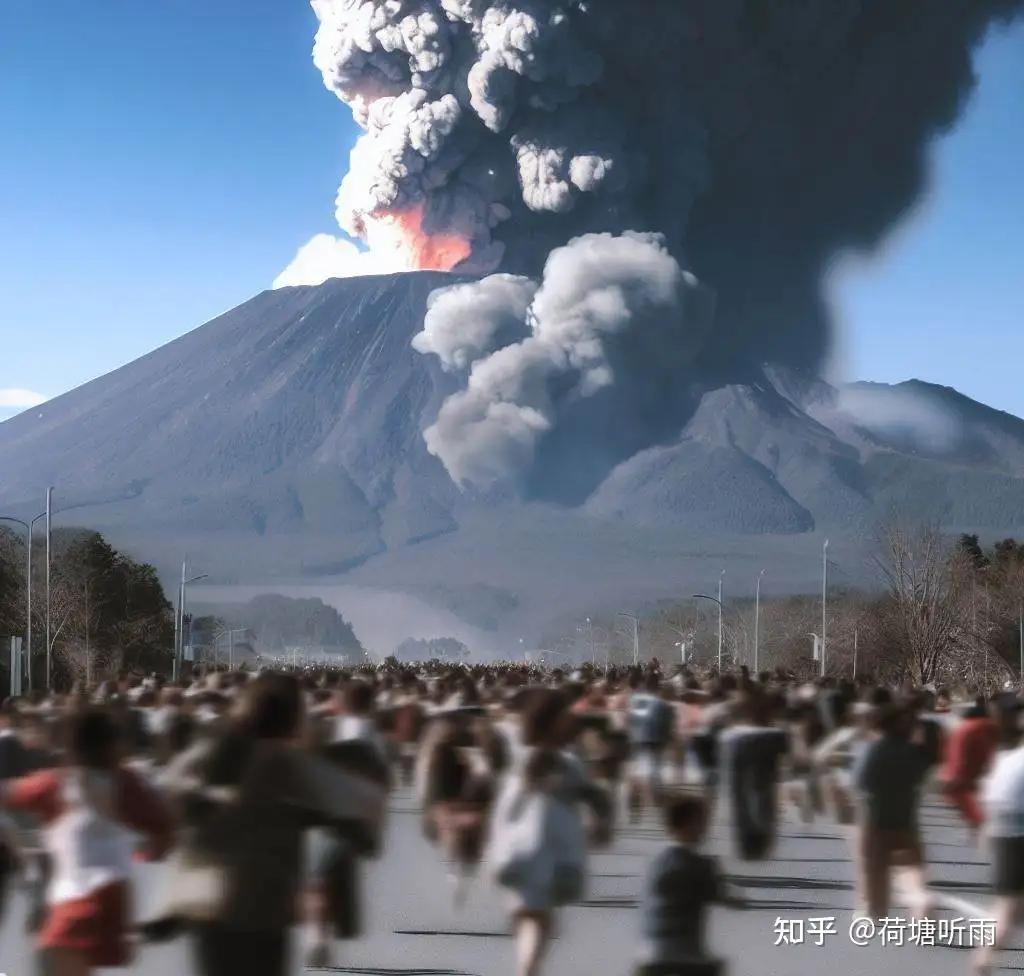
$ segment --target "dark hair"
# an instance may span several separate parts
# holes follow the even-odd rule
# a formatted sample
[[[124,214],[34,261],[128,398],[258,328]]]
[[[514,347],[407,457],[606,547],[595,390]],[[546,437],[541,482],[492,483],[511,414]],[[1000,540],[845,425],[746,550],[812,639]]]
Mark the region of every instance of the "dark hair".
[[[121,725],[107,709],[88,707],[74,714],[69,723],[67,738],[68,759],[70,764],[93,770],[109,770],[117,763],[122,732]]]
[[[240,720],[240,730],[256,739],[290,739],[298,732],[303,710],[302,693],[299,682],[293,675],[270,672],[263,672],[245,687],[242,693],[242,714]]]
[[[890,691],[883,687],[876,687],[871,690],[868,701],[871,706],[877,708],[883,707],[891,705],[893,701],[893,697]]]
[[[344,690],[343,695],[344,708],[348,714],[356,716],[365,716],[371,712],[375,701],[375,692],[372,686],[363,681],[350,681]]]
[[[563,692],[553,689],[537,689],[527,702],[522,713],[522,734],[523,744],[527,746],[538,746],[550,743],[556,734],[560,723],[569,706],[569,699]]]
[[[669,798],[664,802],[663,813],[663,820],[666,831],[673,834],[682,831],[693,829],[703,824],[707,818],[707,806],[701,797],[691,794],[679,794]]]

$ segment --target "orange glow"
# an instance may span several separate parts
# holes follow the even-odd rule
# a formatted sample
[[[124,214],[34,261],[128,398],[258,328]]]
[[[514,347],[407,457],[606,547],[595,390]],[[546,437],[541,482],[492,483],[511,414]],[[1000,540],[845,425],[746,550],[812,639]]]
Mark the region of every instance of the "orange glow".
[[[394,258],[394,264],[406,270],[427,270],[450,271],[472,254],[470,241],[451,233],[426,234],[422,227],[425,214],[425,204],[412,209],[363,217],[362,237],[370,251],[388,259]]]

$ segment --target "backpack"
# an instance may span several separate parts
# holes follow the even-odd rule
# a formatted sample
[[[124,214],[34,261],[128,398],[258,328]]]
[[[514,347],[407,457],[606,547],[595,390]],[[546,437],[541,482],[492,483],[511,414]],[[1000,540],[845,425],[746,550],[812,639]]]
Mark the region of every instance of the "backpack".
[[[674,710],[663,700],[651,695],[636,695],[630,705],[630,736],[637,745],[659,747],[667,745],[672,738],[674,732],[675,720]]]
[[[394,735],[397,742],[405,744],[413,744],[419,742],[425,723],[425,716],[423,710],[419,704],[414,702],[410,702],[399,706],[395,710],[395,716]]]

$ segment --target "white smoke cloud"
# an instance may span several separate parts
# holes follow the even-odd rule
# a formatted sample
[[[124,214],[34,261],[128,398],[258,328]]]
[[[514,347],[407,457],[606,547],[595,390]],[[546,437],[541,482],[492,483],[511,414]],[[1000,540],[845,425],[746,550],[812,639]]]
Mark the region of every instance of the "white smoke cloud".
[[[417,352],[437,355],[445,371],[467,371],[479,358],[524,337],[528,312],[539,285],[530,279],[518,276],[497,274],[478,282],[459,285],[430,293],[422,332],[415,336],[412,343]]]
[[[947,406],[921,392],[905,388],[865,384],[841,388],[838,393],[835,408],[860,426],[879,435],[911,440],[925,450],[933,452],[945,452],[954,449],[965,434],[962,419]]]
[[[316,286],[334,278],[343,278],[394,273],[407,270],[394,256],[384,252],[372,252],[362,251],[351,241],[326,234],[318,234],[301,247],[289,265],[273,282],[273,289],[296,286]]]
[[[21,410],[37,406],[45,402],[48,398],[41,394],[22,388],[0,388],[0,409],[9,410]]]
[[[628,331],[679,312],[684,290],[694,283],[665,248],[659,235],[628,233],[619,237],[599,233],[578,238],[550,253],[539,287],[526,279],[501,275],[434,293],[423,332],[412,340],[418,352],[436,354],[447,369],[470,369],[466,388],[446,399],[434,423],[424,433],[428,450],[440,459],[456,484],[485,486],[521,475],[530,467],[541,439],[556,426],[561,404],[588,398],[618,381],[609,343]],[[492,351],[500,332],[517,325],[525,337]]]

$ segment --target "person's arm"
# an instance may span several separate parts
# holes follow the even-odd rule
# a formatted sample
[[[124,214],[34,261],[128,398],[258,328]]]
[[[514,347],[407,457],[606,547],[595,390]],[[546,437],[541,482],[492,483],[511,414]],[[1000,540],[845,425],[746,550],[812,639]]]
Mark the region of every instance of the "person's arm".
[[[853,766],[852,775],[853,784],[860,793],[871,793],[875,791],[877,779],[877,765],[875,743],[868,743],[856,759]]]
[[[48,822],[55,818],[59,810],[61,791],[57,773],[53,770],[43,770],[6,783],[3,791],[2,800],[4,806],[11,810],[34,815],[44,822]]]
[[[120,816],[126,827],[146,838],[145,860],[159,861],[165,857],[173,845],[174,837],[174,823],[168,806],[153,788],[131,770],[121,770],[122,790]]]
[[[721,873],[718,867],[717,862],[708,858],[708,890],[710,896],[708,900],[724,907],[736,909],[742,909],[748,907],[746,899],[740,893]]]

